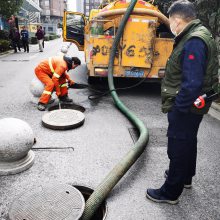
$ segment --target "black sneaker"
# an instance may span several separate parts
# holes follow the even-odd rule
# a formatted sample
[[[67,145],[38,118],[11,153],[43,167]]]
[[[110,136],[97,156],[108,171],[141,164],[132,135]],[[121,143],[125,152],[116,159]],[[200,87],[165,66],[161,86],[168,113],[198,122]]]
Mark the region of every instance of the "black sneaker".
[[[176,199],[171,199],[163,195],[162,194],[160,189],[147,189],[146,196],[149,199],[155,202],[160,203],[166,203],[174,205],[178,203],[179,202],[178,198]]]
[[[191,189],[192,187],[192,178],[188,178],[185,180],[184,187],[186,189]]]
[[[185,179],[184,188],[188,189],[191,189],[192,187],[192,178],[188,178],[186,181]],[[165,178],[169,177],[168,176],[169,170],[167,170],[169,169],[165,170],[164,175]]]
[[[38,107],[37,107],[39,111],[45,111],[46,109],[46,104],[42,103],[39,102],[38,105]]]
[[[66,95],[64,96],[59,97],[59,99],[61,102],[70,103],[74,101],[71,99]]]

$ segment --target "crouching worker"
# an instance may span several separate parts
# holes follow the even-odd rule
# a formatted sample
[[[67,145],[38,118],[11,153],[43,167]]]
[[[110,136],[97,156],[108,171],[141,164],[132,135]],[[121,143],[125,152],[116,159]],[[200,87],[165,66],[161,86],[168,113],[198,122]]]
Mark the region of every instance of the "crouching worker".
[[[68,83],[73,86],[74,82],[74,81],[70,79],[69,75],[67,73],[68,70],[74,69],[79,65],[81,65],[81,61],[76,57],[70,57],[66,56],[60,57],[56,56],[58,57],[51,57],[47,60],[42,61],[35,69],[35,73],[38,78],[45,86],[44,90],[39,100],[38,105],[38,110],[43,111],[45,110],[51,98],[52,93],[55,89],[56,93],[56,94],[60,101],[65,102],[73,102],[71,101],[73,100],[68,97],[68,90],[67,83]]]

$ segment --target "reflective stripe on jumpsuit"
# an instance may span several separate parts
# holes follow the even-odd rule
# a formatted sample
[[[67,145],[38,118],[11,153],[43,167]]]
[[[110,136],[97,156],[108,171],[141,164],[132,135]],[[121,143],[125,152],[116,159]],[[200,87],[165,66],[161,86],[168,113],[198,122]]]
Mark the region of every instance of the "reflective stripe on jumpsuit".
[[[41,82],[45,84],[44,92],[42,94],[39,100],[40,103],[47,104],[49,101],[51,97],[52,93],[54,90],[54,82],[52,80],[53,75],[50,76],[46,73],[39,67],[36,67],[35,69],[35,73],[38,78]],[[59,81],[61,96],[63,96],[67,95],[68,91],[67,85],[66,82],[66,77],[64,73],[61,77],[60,75]],[[57,75],[59,76],[58,73]]]

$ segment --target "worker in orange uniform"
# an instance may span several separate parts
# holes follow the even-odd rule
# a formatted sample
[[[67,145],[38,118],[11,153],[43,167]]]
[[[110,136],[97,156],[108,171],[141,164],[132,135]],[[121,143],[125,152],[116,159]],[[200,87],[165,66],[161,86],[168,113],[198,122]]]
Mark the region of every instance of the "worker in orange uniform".
[[[35,69],[35,73],[38,78],[45,86],[44,90],[39,100],[38,105],[38,110],[43,111],[45,110],[51,98],[51,96],[54,90],[56,91],[56,94],[60,101],[68,103],[74,101],[68,97],[68,86],[67,82],[70,85],[74,85],[74,81],[70,79],[69,75],[67,73],[68,70],[74,69],[79,65],[81,65],[81,61],[76,57],[69,57],[64,55],[63,57],[51,57],[48,59],[41,62]]]

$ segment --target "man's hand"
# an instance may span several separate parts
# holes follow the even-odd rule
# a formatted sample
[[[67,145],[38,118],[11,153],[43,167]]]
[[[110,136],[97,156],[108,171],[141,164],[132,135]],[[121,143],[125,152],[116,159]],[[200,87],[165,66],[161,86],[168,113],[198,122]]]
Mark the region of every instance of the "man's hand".
[[[75,82],[73,80],[69,80],[68,82],[71,87]]]
[[[58,98],[61,94],[61,92],[60,91],[56,91],[56,94]]]

